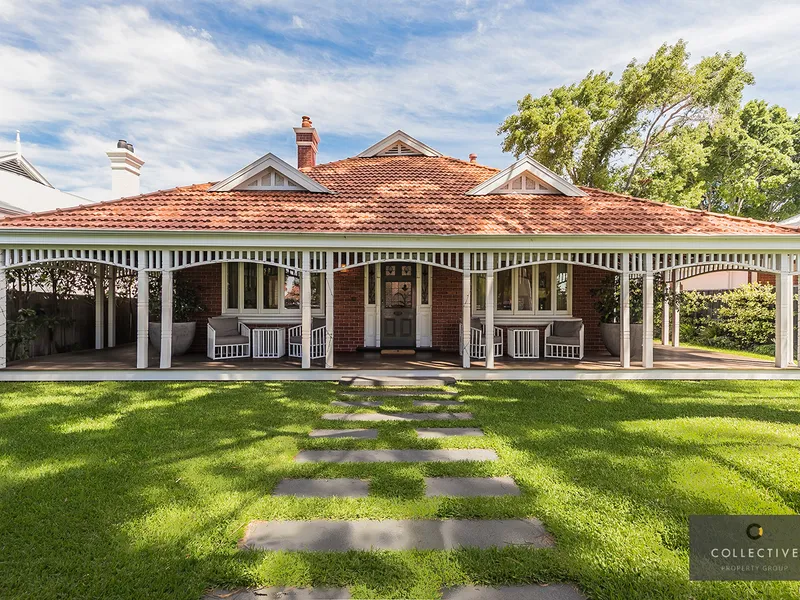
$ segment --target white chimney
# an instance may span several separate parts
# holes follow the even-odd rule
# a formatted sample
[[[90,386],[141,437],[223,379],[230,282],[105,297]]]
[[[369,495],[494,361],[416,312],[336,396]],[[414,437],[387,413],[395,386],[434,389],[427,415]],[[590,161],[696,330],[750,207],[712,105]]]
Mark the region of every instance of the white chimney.
[[[119,140],[116,149],[106,152],[111,162],[112,174],[112,198],[117,198],[135,196],[140,194],[140,170],[144,162],[134,154],[134,146],[124,140]]]

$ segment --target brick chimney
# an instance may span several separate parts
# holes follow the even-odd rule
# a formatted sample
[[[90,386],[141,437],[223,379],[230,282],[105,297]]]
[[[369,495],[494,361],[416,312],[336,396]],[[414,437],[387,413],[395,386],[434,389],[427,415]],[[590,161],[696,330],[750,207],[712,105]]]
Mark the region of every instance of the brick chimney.
[[[296,135],[297,151],[297,164],[299,169],[314,167],[316,164],[316,159],[319,141],[319,136],[316,130],[313,126],[309,116],[302,116],[302,121],[301,126],[294,129]]]
[[[108,151],[107,155],[111,162],[112,174],[112,198],[128,197],[139,195],[140,191],[140,169],[145,162],[135,155],[133,145],[123,140],[119,140],[115,149]]]

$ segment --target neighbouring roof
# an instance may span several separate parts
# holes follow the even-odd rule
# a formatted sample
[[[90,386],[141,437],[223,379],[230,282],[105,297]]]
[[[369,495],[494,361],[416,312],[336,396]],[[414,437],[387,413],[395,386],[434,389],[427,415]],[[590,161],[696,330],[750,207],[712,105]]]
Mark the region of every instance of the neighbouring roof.
[[[499,170],[439,155],[354,157],[302,170],[304,174],[331,192],[246,190],[211,191],[212,183],[192,185],[123,199],[35,215],[8,218],[0,224],[1,228],[81,228],[85,229],[239,231],[301,233],[337,233],[425,235],[529,234],[676,234],[701,235],[796,234],[797,230],[774,224],[678,207],[587,188],[579,188],[583,195],[499,193],[472,197],[466,193],[498,174]]]
[[[90,202],[81,197],[58,190],[48,185],[45,185],[26,177],[0,169],[0,220],[3,216],[55,210],[61,208],[74,207],[80,204],[86,204]]]
[[[53,187],[47,180],[31,163],[15,150],[0,150],[0,171],[11,173],[28,179],[48,187]]]

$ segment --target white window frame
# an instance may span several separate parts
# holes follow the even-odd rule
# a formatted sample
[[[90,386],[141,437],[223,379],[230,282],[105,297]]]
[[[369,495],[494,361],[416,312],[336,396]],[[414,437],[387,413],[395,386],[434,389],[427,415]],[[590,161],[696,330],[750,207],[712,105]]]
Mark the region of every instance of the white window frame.
[[[499,310],[495,301],[495,318],[515,317],[515,321],[527,318],[535,319],[541,317],[572,316],[572,306],[573,272],[572,265],[567,263],[567,309],[558,311],[553,309],[556,301],[556,287],[557,265],[562,263],[544,263],[533,265],[533,283],[537,284],[539,275],[540,269],[550,269],[552,290],[551,297],[551,310],[538,310],[538,285],[533,286],[532,310],[520,310],[518,306],[519,297],[518,293],[519,281],[518,269],[523,267],[516,267],[505,270],[511,272],[512,282],[512,310]],[[479,274],[475,273],[472,277],[471,309],[474,316],[485,317],[486,313],[485,309],[478,310],[477,305],[478,297],[477,282]]]
[[[244,265],[246,261],[235,263],[222,263],[222,316],[250,316],[261,317],[272,316],[292,322],[301,317],[301,308],[288,308],[284,306],[286,271],[285,267],[278,267],[278,279],[282,286],[277,309],[264,308],[264,296],[265,290],[264,269],[265,265],[261,263],[249,263],[257,265],[257,309],[244,309]],[[230,264],[238,264],[238,308],[228,308],[228,270]],[[312,316],[324,316],[326,297],[325,290],[325,273],[311,273],[312,277],[320,276],[320,308],[312,308]]]

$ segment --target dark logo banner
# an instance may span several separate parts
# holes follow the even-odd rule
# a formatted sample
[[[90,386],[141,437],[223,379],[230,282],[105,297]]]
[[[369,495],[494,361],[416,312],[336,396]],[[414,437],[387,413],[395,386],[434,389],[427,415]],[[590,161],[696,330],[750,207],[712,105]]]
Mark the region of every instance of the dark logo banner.
[[[800,580],[800,515],[752,515],[748,516],[689,516],[690,552],[690,580]]]

